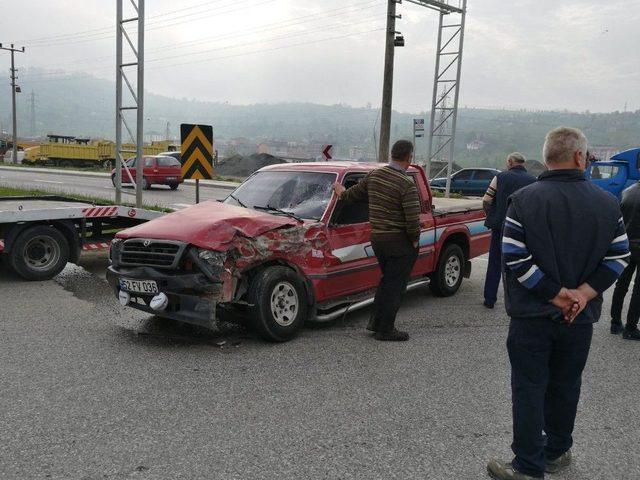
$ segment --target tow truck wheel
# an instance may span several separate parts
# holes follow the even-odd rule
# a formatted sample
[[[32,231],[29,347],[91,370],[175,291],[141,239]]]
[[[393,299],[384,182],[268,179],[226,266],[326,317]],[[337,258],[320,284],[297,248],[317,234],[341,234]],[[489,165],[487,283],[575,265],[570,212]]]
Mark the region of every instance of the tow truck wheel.
[[[261,271],[254,278],[249,289],[248,298],[251,305],[250,319],[251,325],[258,335],[267,341],[282,342],[290,340],[301,328],[307,316],[308,304],[304,284],[296,273],[285,267],[274,266]]]
[[[143,177],[142,185],[142,189],[145,190],[150,190],[151,186],[147,178],[145,177]]]
[[[174,191],[178,189],[179,184],[177,183],[170,183],[169,185],[170,189]]]
[[[463,273],[465,262],[464,254],[460,246],[452,243],[445,247],[440,256],[436,270],[431,276],[430,288],[436,296],[445,297],[453,295],[458,291],[463,279]]]
[[[26,280],[45,280],[54,277],[65,267],[69,259],[69,246],[63,234],[53,227],[41,225],[37,225],[23,231],[16,239],[9,254],[9,262],[13,270]]]

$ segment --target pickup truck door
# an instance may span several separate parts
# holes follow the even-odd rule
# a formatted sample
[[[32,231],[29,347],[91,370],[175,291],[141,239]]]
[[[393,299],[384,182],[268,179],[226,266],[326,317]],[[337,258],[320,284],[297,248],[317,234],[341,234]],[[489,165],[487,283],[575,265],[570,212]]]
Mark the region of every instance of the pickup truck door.
[[[327,235],[330,247],[332,263],[326,270],[325,277],[322,282],[322,287],[327,297],[336,297],[353,294],[377,287],[380,279],[380,271],[370,243],[371,226],[368,220],[368,202],[337,202],[327,229]],[[356,183],[365,175],[362,174],[351,174],[346,176],[343,183],[347,188]]]
[[[419,244],[419,253],[412,272],[412,277],[422,276],[433,271],[435,258],[435,238],[436,234],[434,217],[431,208],[429,195],[426,189],[426,185],[421,186],[420,176],[412,172],[411,176],[416,184],[420,199],[421,209],[420,219],[421,233]]]

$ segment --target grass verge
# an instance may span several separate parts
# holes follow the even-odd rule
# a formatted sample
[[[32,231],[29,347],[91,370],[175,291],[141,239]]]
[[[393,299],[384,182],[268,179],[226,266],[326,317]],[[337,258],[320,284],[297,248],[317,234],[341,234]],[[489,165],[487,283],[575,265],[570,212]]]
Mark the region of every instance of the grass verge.
[[[116,205],[113,201],[101,198],[76,194],[69,194],[56,191],[51,191],[36,189],[26,189],[4,186],[0,185],[0,197],[26,196],[37,197],[47,196],[51,195],[62,196],[94,205]],[[144,209],[168,213],[174,210],[157,205],[143,205]],[[122,202],[122,205],[131,206],[135,206],[129,203]]]

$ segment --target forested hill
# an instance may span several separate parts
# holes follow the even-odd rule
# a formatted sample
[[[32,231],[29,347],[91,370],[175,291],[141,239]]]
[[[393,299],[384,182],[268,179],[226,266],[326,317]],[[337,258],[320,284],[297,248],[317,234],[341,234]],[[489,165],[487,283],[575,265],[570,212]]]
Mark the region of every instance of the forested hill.
[[[147,93],[145,100],[146,133],[164,134],[167,122],[171,123],[171,135],[177,136],[180,123],[212,123],[217,140],[244,137],[257,142],[266,139],[304,142],[311,141],[328,142],[336,145],[343,156],[350,146],[359,146],[374,152],[374,132],[378,125],[378,108],[355,108],[345,105],[321,105],[309,103],[260,104],[243,106],[201,101],[187,98],[173,98]],[[465,165],[500,165],[506,153],[516,150],[521,151],[530,158],[539,159],[544,135],[549,129],[559,125],[568,125],[582,128],[592,144],[611,145],[621,148],[640,146],[640,112],[618,112],[603,114],[545,111],[541,112],[476,109],[460,109],[456,147],[456,162]],[[114,138],[115,87],[113,82],[97,79],[90,76],[58,77],[48,81],[29,81],[29,75],[25,75],[21,81],[22,93],[18,95],[19,129],[26,135],[30,134],[30,92],[35,92],[36,134],[54,133],[81,136]],[[412,137],[412,118],[426,115],[417,109],[414,114],[394,113],[392,131],[392,138]],[[2,86],[0,90],[0,121],[4,130],[9,130],[10,90]],[[475,140],[479,150],[468,150],[467,145]],[[418,152],[424,152],[426,142],[419,141]]]

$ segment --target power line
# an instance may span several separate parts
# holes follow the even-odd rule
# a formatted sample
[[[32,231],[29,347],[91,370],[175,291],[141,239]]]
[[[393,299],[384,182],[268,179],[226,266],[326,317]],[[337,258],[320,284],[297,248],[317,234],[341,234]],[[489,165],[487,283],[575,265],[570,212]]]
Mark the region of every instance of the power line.
[[[236,43],[215,48],[191,52],[187,51],[179,54],[159,57],[148,59],[147,62],[155,62],[188,56],[200,55],[212,52],[239,48],[259,44],[288,39],[341,28],[348,28],[365,23],[370,23],[371,20],[377,20],[379,16],[370,16],[362,19],[358,22],[354,22],[324,25],[318,26],[311,29],[307,29],[301,32],[289,33],[270,38],[257,40],[240,44]],[[68,72],[52,72],[48,73],[36,74],[29,77],[32,78],[59,75],[64,75]],[[246,34],[234,36],[234,40],[239,37],[251,35],[256,32],[247,32]],[[157,48],[146,51],[169,50],[173,48]],[[98,69],[104,68],[104,69],[112,67],[98,67]],[[89,62],[94,63],[95,59],[89,60]],[[332,17],[338,15],[330,15],[326,18]],[[270,28],[270,30],[275,30],[278,28]],[[218,38],[227,37],[225,35]],[[304,22],[298,22],[299,25]],[[78,60],[73,63],[77,64]],[[265,31],[269,29],[262,29]]]
[[[95,32],[103,32],[107,31],[110,32],[113,30],[113,26],[106,26],[75,32],[34,38],[22,40],[21,43],[27,43],[31,44],[44,42],[55,41],[60,38],[81,36],[87,34],[95,34]],[[182,12],[191,9],[200,7],[204,5],[209,5],[230,0],[209,0],[209,1],[201,3],[188,7],[183,7],[179,9],[148,16],[149,19],[156,18]],[[232,4],[236,2],[231,2]]]
[[[266,4],[275,2],[279,0],[262,0],[257,3],[253,3],[229,10],[220,12],[220,10],[233,6],[237,6],[237,1],[230,4],[207,9],[200,12],[195,12],[183,15],[174,16],[173,18],[161,19],[155,22],[149,22],[150,27],[146,27],[146,31],[155,30],[193,21],[193,19],[182,20],[175,22],[174,20],[198,15],[200,20],[214,16],[223,15],[257,7]],[[113,27],[101,32],[62,39],[58,42],[52,41],[42,42],[31,45],[33,47],[45,48],[58,46],[112,39],[116,37],[113,31]],[[241,2],[246,3],[254,0],[239,0]],[[201,15],[207,12],[213,12],[206,15]],[[165,22],[173,22],[171,23],[163,23]],[[131,32],[135,32],[134,28]]]
[[[260,49],[251,51],[228,55],[178,63],[172,63],[170,67],[181,66],[196,63],[200,64],[211,61],[235,58],[261,53],[265,53],[314,44],[324,43],[336,40],[359,36],[384,30],[384,27],[383,27],[342,35],[311,40],[303,42],[264,49]],[[46,78],[30,80],[30,83],[36,83],[44,81],[49,82],[53,81],[70,80],[75,78],[84,77],[97,78],[85,72],[81,72],[74,74],[66,74],[67,76],[56,78]],[[157,65],[150,67],[146,67],[145,70],[152,70],[168,67],[165,65]]]
[[[379,0],[369,0],[368,2],[364,2],[362,6],[358,8],[354,5],[327,10],[319,13],[297,17],[290,19],[266,24],[262,28],[241,30],[232,33],[234,39],[271,31],[290,28],[318,20],[319,15],[322,19],[326,19],[345,15],[377,7],[379,6]],[[179,49],[187,45],[192,46],[205,43],[222,38],[228,38],[230,34],[223,34],[187,41],[163,45],[146,50],[146,52],[163,51]],[[38,65],[39,68],[44,68],[69,64],[77,65],[78,63],[89,64],[101,64],[102,60],[106,60],[116,58],[112,55],[90,58],[80,60],[76,59],[62,62],[58,61],[50,64]]]

